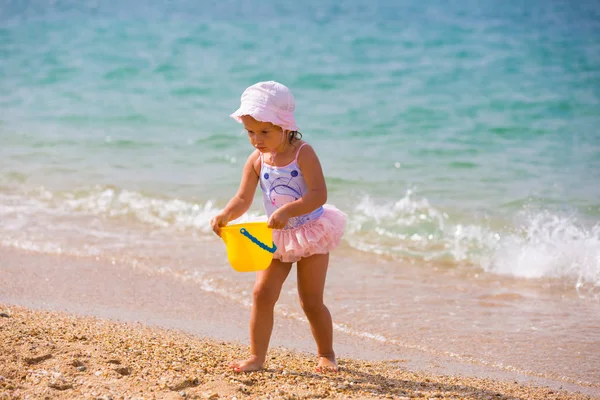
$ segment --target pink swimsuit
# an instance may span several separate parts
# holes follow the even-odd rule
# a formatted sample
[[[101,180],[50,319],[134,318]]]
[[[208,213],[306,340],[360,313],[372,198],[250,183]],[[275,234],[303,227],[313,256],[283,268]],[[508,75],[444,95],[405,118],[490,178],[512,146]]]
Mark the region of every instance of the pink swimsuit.
[[[341,241],[347,219],[347,215],[331,205],[326,204],[307,214],[290,218],[287,225],[281,230],[273,230],[273,240],[277,247],[274,258],[287,262],[295,262],[304,257],[308,257],[315,254],[325,254],[337,247]],[[307,193],[308,188],[298,164],[298,157],[302,148],[307,144],[303,143],[299,148],[293,161],[287,165],[280,167],[266,164],[261,153],[260,185],[263,192],[263,200],[266,213],[269,217],[278,208],[286,204],[297,200]]]
[[[303,143],[300,147],[297,152],[294,160],[286,166],[280,167],[270,165],[263,162],[262,153],[261,154],[261,160],[260,183],[263,194],[264,207],[268,217],[278,208],[287,203],[300,199],[309,190],[297,162],[300,151],[307,143]],[[283,229],[292,229],[304,224],[319,217],[323,214],[323,206],[307,214],[291,218],[288,223]]]

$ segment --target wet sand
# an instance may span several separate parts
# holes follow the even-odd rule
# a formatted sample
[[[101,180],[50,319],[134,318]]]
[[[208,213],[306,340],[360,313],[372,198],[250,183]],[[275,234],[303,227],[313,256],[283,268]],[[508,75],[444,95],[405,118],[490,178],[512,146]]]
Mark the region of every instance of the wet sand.
[[[579,387],[554,387],[540,379],[486,369],[479,365],[457,363],[412,349],[398,348],[343,333],[336,333],[335,342],[342,370],[339,374],[315,374],[314,344],[307,324],[292,318],[277,317],[267,371],[242,375],[234,374],[225,367],[228,363],[247,355],[249,309],[220,296],[200,290],[195,283],[162,275],[158,272],[99,258],[46,255],[3,248],[0,252],[0,312],[5,314],[0,319],[0,398],[103,398],[297,398],[462,398],[583,399],[595,394],[593,390],[578,394]]]

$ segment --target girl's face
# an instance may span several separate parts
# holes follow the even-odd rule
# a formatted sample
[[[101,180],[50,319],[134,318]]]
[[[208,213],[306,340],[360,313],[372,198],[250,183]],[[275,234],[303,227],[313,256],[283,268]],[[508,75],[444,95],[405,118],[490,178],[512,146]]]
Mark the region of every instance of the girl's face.
[[[248,134],[249,139],[252,146],[258,149],[262,153],[275,152],[284,142],[282,128],[269,122],[258,121],[250,116],[241,116],[243,124]]]

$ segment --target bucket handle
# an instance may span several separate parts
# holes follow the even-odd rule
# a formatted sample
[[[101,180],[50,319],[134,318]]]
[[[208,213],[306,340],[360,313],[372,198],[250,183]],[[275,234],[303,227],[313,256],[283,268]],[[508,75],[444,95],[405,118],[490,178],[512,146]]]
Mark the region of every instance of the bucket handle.
[[[273,243],[271,247],[270,247],[263,243],[248,232],[245,228],[240,228],[240,233],[245,236],[249,239],[254,243],[264,250],[269,251],[267,252],[273,253],[275,252],[277,248],[275,244]]]

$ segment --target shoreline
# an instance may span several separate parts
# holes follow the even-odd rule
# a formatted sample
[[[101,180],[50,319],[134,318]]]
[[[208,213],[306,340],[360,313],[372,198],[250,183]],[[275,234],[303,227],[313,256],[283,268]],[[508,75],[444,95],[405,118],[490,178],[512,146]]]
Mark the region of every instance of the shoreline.
[[[272,348],[266,370],[244,374],[236,374],[226,368],[228,361],[246,356],[247,346],[236,343],[203,338],[179,331],[147,326],[139,323],[125,323],[90,317],[81,317],[62,312],[36,311],[22,307],[3,304],[0,308],[0,341],[3,345],[0,354],[0,398],[32,398],[135,399],[245,399],[264,398],[281,399],[324,398],[400,399],[417,398],[517,399],[592,399],[585,395],[487,379],[439,375],[405,370],[397,360],[371,362],[344,358],[339,359],[340,373],[315,373],[316,356],[279,347]]]
[[[228,349],[228,362],[247,353],[249,308],[217,293],[204,291],[194,282],[117,261],[93,257],[42,254],[2,247],[0,251],[0,288],[0,304],[30,316],[27,323],[35,326],[65,313],[76,321],[102,321],[131,335],[139,335],[148,330],[157,329],[163,332],[175,331],[187,340],[221,343],[228,348],[239,342],[235,351]],[[523,374],[517,371],[498,370],[485,365],[462,362],[438,355],[434,355],[415,349],[397,346],[338,331],[335,335],[335,348],[340,360],[358,363],[361,369],[367,364],[384,365],[389,376],[396,373],[426,375],[451,379],[493,382],[491,387],[516,384],[562,394],[560,398],[591,398],[585,396],[600,396],[597,386],[585,386]],[[303,373],[308,373],[316,360],[313,340],[307,323],[277,314],[271,344],[271,354],[292,354],[296,357],[302,357]],[[161,362],[159,358],[145,361],[151,366]],[[0,323],[7,324],[6,318],[0,318]],[[68,323],[64,330],[73,329]],[[509,392],[499,391],[504,397]]]

